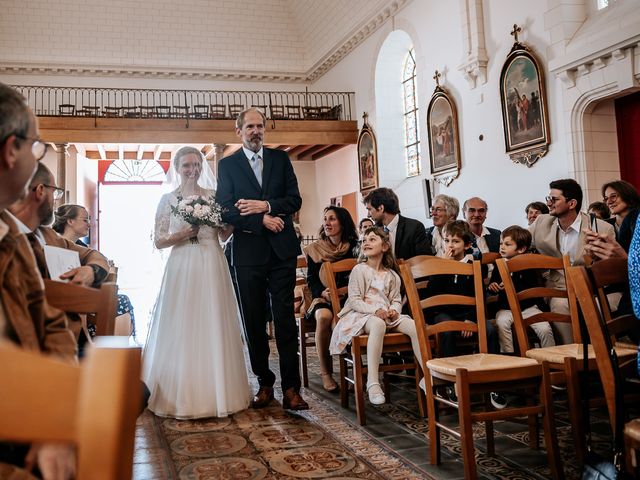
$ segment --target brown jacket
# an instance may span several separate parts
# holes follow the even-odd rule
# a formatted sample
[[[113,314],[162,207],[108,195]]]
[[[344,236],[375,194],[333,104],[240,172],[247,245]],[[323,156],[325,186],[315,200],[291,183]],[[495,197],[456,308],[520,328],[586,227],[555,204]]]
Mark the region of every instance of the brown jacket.
[[[81,246],[73,243],[61,236],[50,227],[38,227],[43,236],[47,245],[48,245],[78,252],[80,259],[80,264],[83,266],[95,265],[101,268],[96,274],[93,286],[99,286],[107,277],[109,270],[108,260],[99,252],[90,248]]]
[[[76,359],[76,342],[63,312],[52,307],[46,302],[43,282],[35,261],[34,256],[28,241],[24,235],[20,234],[15,224],[6,213],[1,212],[0,220],[9,226],[9,231],[0,242],[0,297],[7,321],[6,334],[10,340],[26,349],[54,354],[72,361]]]

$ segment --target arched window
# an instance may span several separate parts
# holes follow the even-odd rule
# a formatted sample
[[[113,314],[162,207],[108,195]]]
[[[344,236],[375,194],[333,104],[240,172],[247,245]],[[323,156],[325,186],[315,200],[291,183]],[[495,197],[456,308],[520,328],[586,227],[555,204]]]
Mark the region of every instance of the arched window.
[[[415,176],[420,174],[420,161],[419,138],[417,115],[418,106],[417,105],[416,80],[416,67],[414,53],[414,49],[411,47],[405,59],[402,75],[404,123],[405,141],[404,140],[405,150],[406,168],[407,176]]]
[[[165,178],[165,171],[162,166],[158,161],[150,160],[116,160],[110,163],[104,175],[103,183],[161,183]]]

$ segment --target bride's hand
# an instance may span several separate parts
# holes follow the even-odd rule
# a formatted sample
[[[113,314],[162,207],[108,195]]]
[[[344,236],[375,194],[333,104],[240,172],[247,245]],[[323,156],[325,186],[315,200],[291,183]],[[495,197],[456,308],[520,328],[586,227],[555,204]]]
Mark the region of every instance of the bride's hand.
[[[200,227],[197,225],[191,225],[190,227],[186,228],[180,232],[181,237],[182,238],[180,239],[185,241],[191,238],[193,238],[197,237],[199,230]]]

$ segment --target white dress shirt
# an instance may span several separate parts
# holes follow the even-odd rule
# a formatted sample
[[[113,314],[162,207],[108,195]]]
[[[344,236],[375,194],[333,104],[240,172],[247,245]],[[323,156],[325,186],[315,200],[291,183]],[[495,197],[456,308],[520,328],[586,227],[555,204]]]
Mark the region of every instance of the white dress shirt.
[[[574,263],[576,252],[577,254],[581,222],[581,217],[579,214],[572,224],[568,227],[566,231],[563,230],[560,225],[558,219],[555,220],[558,227],[558,243],[560,251],[563,255],[568,254],[572,265]]]
[[[394,217],[389,224],[385,225],[386,229],[387,229],[389,234],[392,251],[395,255],[395,243],[397,228],[399,220],[399,215],[395,215]]]

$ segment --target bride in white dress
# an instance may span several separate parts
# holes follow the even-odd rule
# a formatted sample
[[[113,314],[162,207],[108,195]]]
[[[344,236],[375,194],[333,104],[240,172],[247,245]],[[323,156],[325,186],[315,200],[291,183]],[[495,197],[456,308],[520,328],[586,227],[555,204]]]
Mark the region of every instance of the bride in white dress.
[[[182,419],[213,417],[222,417],[247,408],[251,397],[242,345],[239,312],[227,263],[218,239],[219,229],[203,226],[192,226],[172,214],[171,207],[176,205],[179,197],[194,195],[215,197],[215,181],[208,165],[198,149],[184,146],[176,153],[171,166],[176,189],[161,198],[156,214],[154,242],[158,249],[172,247],[152,316],[151,324],[143,356],[143,379],[151,391],[149,409],[157,415]],[[189,240],[197,236],[197,242]]]

